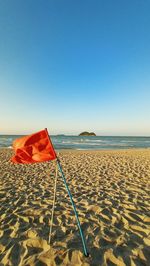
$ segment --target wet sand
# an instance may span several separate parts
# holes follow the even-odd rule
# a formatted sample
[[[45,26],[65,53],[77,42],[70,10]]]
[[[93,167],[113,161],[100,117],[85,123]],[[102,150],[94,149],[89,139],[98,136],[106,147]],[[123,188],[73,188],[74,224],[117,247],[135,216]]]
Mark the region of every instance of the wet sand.
[[[10,162],[10,158],[12,154],[12,150],[8,149],[0,149],[0,266],[5,265],[10,265],[19,266],[26,265],[48,266],[53,265],[84,266],[91,265],[110,266],[117,265],[119,266],[150,265],[150,149],[140,150],[102,151],[62,151],[59,155],[66,177],[68,183],[77,207],[81,224],[86,240],[90,255],[87,259],[83,254],[82,245],[71,204],[64,185],[60,176],[58,177],[53,229],[52,231],[51,246],[48,242],[50,221],[53,198],[53,190],[55,174],[55,162],[44,163],[29,165],[18,165]]]

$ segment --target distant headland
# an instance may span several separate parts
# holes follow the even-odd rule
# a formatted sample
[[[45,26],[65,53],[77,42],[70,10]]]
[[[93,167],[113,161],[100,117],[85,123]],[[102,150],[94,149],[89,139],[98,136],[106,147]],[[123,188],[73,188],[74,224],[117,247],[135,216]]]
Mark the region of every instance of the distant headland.
[[[80,133],[79,136],[95,136],[97,135],[93,132],[85,132],[87,131]]]

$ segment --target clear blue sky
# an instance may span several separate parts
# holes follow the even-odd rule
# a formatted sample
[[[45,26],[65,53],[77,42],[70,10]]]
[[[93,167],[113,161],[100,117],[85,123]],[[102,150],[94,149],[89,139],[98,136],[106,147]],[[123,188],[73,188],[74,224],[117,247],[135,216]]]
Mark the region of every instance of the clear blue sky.
[[[66,0],[0,0],[0,134],[29,133],[48,127],[50,134],[60,133],[77,134],[84,130],[93,131],[100,135],[150,135],[150,0],[144,0]]]

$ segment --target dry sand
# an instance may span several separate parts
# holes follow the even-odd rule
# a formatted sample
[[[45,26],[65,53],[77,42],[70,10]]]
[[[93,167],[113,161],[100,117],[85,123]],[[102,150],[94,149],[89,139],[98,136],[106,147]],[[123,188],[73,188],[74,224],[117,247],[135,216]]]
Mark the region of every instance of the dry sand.
[[[52,235],[52,244],[48,245],[48,237],[53,195],[53,190],[55,171],[55,166],[53,162],[30,165],[18,165],[12,164],[9,160],[12,154],[11,149],[0,149],[0,266],[5,265],[15,265],[35,265],[40,266],[49,265],[62,265],[75,266],[80,265],[84,266],[91,265],[109,266],[117,265],[121,266],[126,265],[130,266],[139,265],[150,265],[150,150],[98,151],[64,151],[60,153],[60,157],[67,180],[79,213],[81,223],[87,243],[88,249],[90,254],[89,258],[85,258],[82,252],[82,245],[71,205],[63,183],[60,177],[58,178],[57,191],[57,197]]]

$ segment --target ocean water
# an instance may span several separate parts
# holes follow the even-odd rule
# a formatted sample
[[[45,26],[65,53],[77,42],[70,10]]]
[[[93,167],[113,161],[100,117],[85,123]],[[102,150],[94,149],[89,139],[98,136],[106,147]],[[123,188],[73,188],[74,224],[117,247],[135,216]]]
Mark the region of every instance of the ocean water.
[[[64,149],[86,150],[95,150],[112,149],[116,149],[137,148],[150,148],[150,137],[131,137],[103,136],[67,136],[60,135],[56,136],[51,136],[52,141],[55,148],[59,150]],[[12,142],[17,138],[22,137],[19,135],[0,135],[0,147],[7,147],[11,148],[12,146]]]

